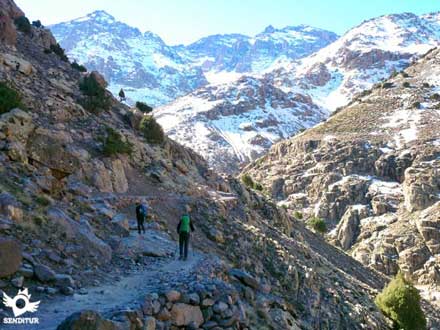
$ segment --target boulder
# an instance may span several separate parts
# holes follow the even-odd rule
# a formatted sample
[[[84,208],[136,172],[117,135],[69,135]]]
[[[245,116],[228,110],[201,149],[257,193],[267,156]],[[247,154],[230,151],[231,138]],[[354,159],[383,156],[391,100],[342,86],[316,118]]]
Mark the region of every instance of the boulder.
[[[13,274],[19,270],[22,260],[21,247],[18,241],[13,239],[5,238],[0,237],[0,278],[9,276]]]
[[[34,273],[37,279],[41,281],[42,282],[51,282],[56,280],[56,274],[52,269],[45,265],[41,264],[38,264],[34,266]]]
[[[111,174],[113,187],[113,191],[119,193],[123,193],[127,192],[128,188],[128,182],[125,173],[124,167],[122,162],[120,159],[116,159],[112,161],[111,167],[112,169]]]
[[[170,290],[165,294],[168,301],[171,302],[175,302],[179,300],[181,296],[181,293],[175,290]]]
[[[29,136],[36,126],[33,123],[32,117],[26,112],[18,108],[15,108],[1,115],[0,116],[0,132],[4,134],[9,142],[18,142],[24,145],[27,143]]]
[[[355,242],[357,237],[359,233],[360,220],[367,217],[369,212],[367,206],[363,205],[361,206],[350,206],[345,213],[337,227],[336,231],[338,244],[345,250],[349,249]]]
[[[199,306],[193,306],[182,303],[177,303],[172,307],[171,312],[171,319],[173,324],[177,326],[187,326],[193,322],[198,328],[204,321],[203,315]]]
[[[50,208],[47,213],[49,221],[51,221],[59,235],[65,235],[67,241],[76,241],[81,248],[77,253],[93,255],[97,257],[97,259],[103,263],[110,261],[112,255],[112,251],[109,245],[104,242],[95,235],[92,228],[85,218],[81,218],[79,222],[72,219],[64,213],[61,209],[55,208]]]
[[[246,285],[253,288],[254,289],[258,289],[259,285],[259,284],[258,280],[253,277],[253,276],[246,272],[238,269],[232,269],[229,271],[229,275],[236,278]]]
[[[156,319],[154,317],[148,316],[144,318],[144,321],[143,330],[156,330]]]
[[[26,75],[30,75],[31,73],[35,71],[31,63],[19,57],[9,54],[0,54],[0,63],[2,63],[5,65]]]
[[[113,224],[114,228],[113,233],[114,231],[116,235],[117,234],[124,236],[129,236],[129,232],[130,228],[129,224],[129,220],[125,214],[119,213],[121,214],[117,214],[112,218],[111,223]]]
[[[88,310],[79,312],[73,314],[64,320],[57,328],[57,330],[118,330],[120,329],[117,324],[111,321],[103,319],[99,313],[91,310]]]

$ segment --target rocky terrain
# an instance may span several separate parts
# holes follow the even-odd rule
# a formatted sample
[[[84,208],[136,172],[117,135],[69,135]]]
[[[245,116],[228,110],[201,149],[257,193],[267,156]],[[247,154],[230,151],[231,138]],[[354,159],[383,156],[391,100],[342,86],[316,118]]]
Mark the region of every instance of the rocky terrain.
[[[343,108],[334,113],[324,122],[288,140],[274,145],[267,154],[248,166],[244,171],[264,187],[269,195],[292,214],[307,221],[314,217],[323,218],[329,230],[326,239],[362,263],[386,275],[393,275],[400,271],[413,280],[423,291],[423,295],[436,306],[438,316],[440,287],[440,180],[440,133],[437,127],[440,123],[439,96],[440,51],[436,49],[427,53],[419,61],[402,72],[364,92]]]
[[[159,143],[150,141],[139,129],[139,121],[147,119],[138,111],[118,102],[105,88],[106,82],[98,72],[81,73],[67,61],[51,33],[43,27],[26,25],[22,18],[15,23],[23,14],[11,0],[0,0],[0,81],[21,95],[21,102],[0,115],[0,290],[13,297],[19,288],[27,287],[33,299],[41,301],[39,311],[26,315],[38,317],[42,325],[26,325],[26,329],[290,329],[388,329],[390,324],[374,304],[374,297],[387,281],[386,277],[366,267],[313,233],[262,194],[248,189],[237,178],[221,176],[210,169],[207,162],[191,150],[167,138]],[[197,229],[193,239],[194,249],[187,264],[175,260],[176,224],[186,205],[191,207],[191,216]],[[148,201],[152,210],[147,233],[139,237],[133,229],[134,205],[139,200]],[[11,309],[0,304],[0,319],[12,317]],[[118,148],[109,155],[109,139],[116,136]],[[433,204],[433,198],[428,196],[423,205]],[[427,212],[426,223],[433,221]]]
[[[307,56],[334,41],[338,37],[335,33],[303,25],[276,29],[270,26],[254,37],[238,34],[214,35],[203,38],[193,44],[173,46],[166,45],[159,36],[151,32],[142,33],[137,29],[118,21],[114,17],[103,11],[96,11],[84,17],[50,26],[51,31],[70,57],[91,69],[100,71],[110,83],[109,89],[116,94],[123,87],[129,102],[144,101],[154,106],[165,104],[210,82],[229,80],[247,72],[260,72],[281,58],[295,59]]]

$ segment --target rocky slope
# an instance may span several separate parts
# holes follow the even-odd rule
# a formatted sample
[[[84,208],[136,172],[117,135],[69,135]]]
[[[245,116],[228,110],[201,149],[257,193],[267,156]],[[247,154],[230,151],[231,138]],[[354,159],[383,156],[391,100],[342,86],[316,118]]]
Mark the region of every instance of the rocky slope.
[[[56,42],[47,29],[34,27],[28,32],[17,31],[12,20],[22,14],[11,0],[0,0],[0,18],[4,27],[0,49],[0,79],[22,94],[22,105],[0,115],[0,289],[13,297],[21,286],[28,288],[34,299],[41,300],[40,311],[32,315],[41,319],[45,329],[53,329],[52,316],[93,306],[99,313],[85,310],[68,318],[58,329],[176,329],[180,328],[305,329],[327,328],[354,329],[387,329],[387,322],[372,302],[375,295],[385,282],[385,277],[364,267],[358,262],[329,245],[260,194],[249,190],[233,177],[222,177],[209,169],[207,163],[192,151],[167,138],[160,144],[150,144],[136,128],[140,115],[105,92],[110,99],[109,110],[92,113],[82,107],[85,97],[78,84],[93,78],[101,88],[106,83],[98,73],[82,74],[47,49]],[[192,207],[191,215],[197,228],[193,243],[197,250],[191,271],[173,259],[175,227],[185,204]],[[149,200],[152,218],[146,236],[137,236],[133,231],[133,206],[137,200]],[[132,153],[107,156],[102,148],[110,127],[121,134],[122,139],[132,144]],[[130,287],[130,293],[118,303],[111,291],[120,292]],[[0,304],[1,319],[11,317],[11,309]],[[64,300],[62,296],[76,294],[84,296]],[[28,329],[42,329],[29,324]],[[107,301],[100,303],[97,294]]]
[[[293,212],[298,211],[307,219],[314,216],[322,218],[330,230],[326,238],[367,266],[371,267],[387,275],[394,275],[400,270],[424,289],[425,296],[437,305],[440,288],[440,238],[439,234],[440,216],[440,133],[437,127],[440,123],[439,96],[440,50],[435,50],[428,53],[418,62],[399,74],[363,93],[347,106],[333,114],[327,121],[289,140],[274,145],[267,154],[246,168],[244,172],[263,185],[274,199]]]
[[[115,94],[123,87],[130,103],[141,100],[155,106],[167,103],[206,84],[208,80],[217,81],[231,78],[246,72],[258,72],[268,67],[275,61],[281,58],[296,59],[309,55],[335,40],[338,36],[332,32],[305,26],[288,27],[281,29],[270,27],[253,37],[237,34],[209,36],[187,46],[168,46],[158,36],[151,32],[142,33],[137,29],[118,21],[114,17],[103,11],[96,11],[84,17],[50,26],[51,31],[70,56],[90,69],[100,71],[110,83],[110,88]]]
[[[244,77],[225,84],[208,85],[157,110],[157,118],[164,126],[170,137],[192,148],[209,160],[212,165],[223,171],[231,171],[264,153],[273,143],[291,136],[300,130],[317,124],[337,107],[345,104],[361,91],[384,79],[406,67],[416,58],[438,44],[440,35],[438,14],[419,16],[407,13],[403,14],[383,16],[369,20],[350,30],[336,41],[307,57],[296,61],[280,59],[263,73],[249,77]],[[265,123],[253,125],[252,120]],[[193,127],[200,128],[194,135]],[[222,151],[214,153],[220,146]],[[178,114],[171,119],[171,114]]]

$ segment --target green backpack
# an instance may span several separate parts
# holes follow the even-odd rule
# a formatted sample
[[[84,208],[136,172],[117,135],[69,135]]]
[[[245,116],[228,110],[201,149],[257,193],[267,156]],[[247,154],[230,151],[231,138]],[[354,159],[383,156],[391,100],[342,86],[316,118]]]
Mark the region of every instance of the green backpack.
[[[189,215],[183,215],[181,219],[180,232],[183,233],[181,232],[189,233],[190,231],[190,219]]]

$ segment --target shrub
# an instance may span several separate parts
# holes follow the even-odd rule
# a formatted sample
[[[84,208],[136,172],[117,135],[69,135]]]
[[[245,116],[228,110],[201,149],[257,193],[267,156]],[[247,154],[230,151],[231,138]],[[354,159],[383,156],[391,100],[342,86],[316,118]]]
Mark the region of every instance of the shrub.
[[[82,102],[83,107],[91,112],[98,113],[104,110],[108,110],[111,105],[111,101],[104,88],[98,83],[93,75],[90,75],[83,78],[80,82],[80,89],[86,97]]]
[[[396,77],[399,73],[397,70],[393,69],[392,73],[390,74],[390,78]]]
[[[156,121],[153,116],[144,116],[144,117],[141,121],[140,125],[140,129],[142,132],[144,136],[149,143],[158,144],[162,143],[165,139],[165,135],[161,126]]]
[[[421,103],[417,101],[413,103],[412,106],[413,108],[420,109],[421,107]]]
[[[245,185],[246,186],[250,188],[253,188],[254,186],[254,182],[250,175],[246,174],[244,174],[241,179],[242,179],[242,181]]]
[[[149,113],[154,109],[148,105],[147,104],[143,102],[137,101],[136,104],[136,108],[140,110],[141,112],[149,114],[147,113]]]
[[[62,61],[68,62],[68,58],[65,54],[65,52],[63,48],[57,43],[57,44],[53,45],[55,44],[50,45],[50,50],[54,53],[59,56]]]
[[[22,107],[20,94],[15,90],[11,88],[4,82],[0,82],[0,114],[7,112],[12,109],[18,107]]]
[[[438,101],[440,100],[440,94],[436,93],[435,93],[431,95],[430,98],[431,100]]]
[[[46,197],[42,195],[38,196],[37,195],[36,199],[35,199],[38,204],[42,206],[49,206],[51,204],[50,200]]]
[[[294,213],[294,217],[299,220],[303,219],[303,214],[299,211],[295,211]]]
[[[420,305],[420,295],[418,291],[410,282],[406,281],[402,274],[400,272],[382,291],[375,299],[375,303],[382,312],[393,321],[396,329],[413,330],[426,330],[426,320]]]
[[[110,156],[118,154],[132,154],[133,147],[131,143],[127,141],[123,141],[121,134],[112,128],[108,127],[106,129],[106,137],[104,141],[103,152],[106,156]]]
[[[259,191],[263,191],[264,188],[263,188],[262,184],[258,183],[254,183],[254,189]]]
[[[424,82],[422,85],[424,88],[430,88],[430,87],[429,83]]]
[[[31,31],[31,26],[30,22],[27,17],[23,16],[22,16],[15,18],[14,22],[18,30],[24,33],[30,33]]]
[[[410,76],[404,71],[401,71],[401,73],[402,77],[407,78]]]
[[[406,88],[410,87],[410,83],[406,81],[401,85]]]
[[[78,64],[75,60],[71,65],[72,68],[81,72],[87,72],[87,68],[85,66]]]
[[[326,231],[327,233],[327,227],[324,220],[322,218],[316,217],[312,217],[307,221],[307,225],[309,226],[315,231],[321,234],[324,234]]]
[[[391,82],[383,82],[381,86],[383,89],[391,88],[393,87],[393,83]]]
[[[33,21],[32,24],[34,27],[39,28],[43,27],[43,26],[40,20],[35,20],[37,21]]]

